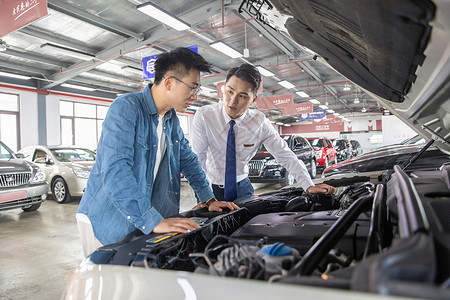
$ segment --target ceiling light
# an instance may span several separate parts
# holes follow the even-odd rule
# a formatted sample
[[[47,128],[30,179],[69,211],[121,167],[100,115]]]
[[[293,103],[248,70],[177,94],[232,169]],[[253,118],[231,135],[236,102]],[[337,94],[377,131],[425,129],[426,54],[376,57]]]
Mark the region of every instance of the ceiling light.
[[[300,91],[295,93],[301,97],[309,97],[309,95],[303,91]]]
[[[284,80],[277,83],[279,84],[286,88],[290,89],[295,87],[295,85],[294,85],[288,81],[286,80]]]
[[[347,83],[343,86],[345,87],[342,89],[345,91],[350,91],[351,89],[351,85]]]
[[[285,124],[281,122],[277,122],[274,124],[282,126],[283,125]]]
[[[327,112],[331,114],[335,112],[334,110],[330,109],[328,109]]]
[[[325,105],[320,105],[318,106],[322,109],[326,109],[329,107]]]
[[[334,116],[339,116],[341,114],[339,113],[333,113]]]
[[[315,99],[311,99],[308,101],[314,104],[319,104],[321,103],[317,100]]]
[[[76,58],[83,60],[91,60],[96,57],[95,56],[90,54],[81,52],[79,51],[64,47],[47,43],[40,46],[41,48],[50,49],[54,50],[61,54],[62,54]]]
[[[32,79],[30,78],[32,77],[26,76],[15,74],[3,72],[0,72],[0,76],[2,76],[14,78],[26,80]]]
[[[231,57],[232,58],[238,58],[243,56],[242,54],[230,47],[222,42],[214,42],[216,43],[211,43],[210,46],[219,51]]]
[[[74,84],[69,84],[63,83],[65,84],[61,84],[61,86],[70,88],[83,90],[90,91],[95,91],[96,89],[83,86],[73,85]]]
[[[289,127],[292,125],[290,124],[284,124],[284,126]]]
[[[148,3],[141,4],[137,6],[138,10],[163,23],[179,31],[186,30],[192,27],[187,23],[178,18],[173,16],[168,12],[159,7],[153,3],[147,2]]]
[[[356,104],[360,103],[360,101],[358,97],[355,97],[354,102]]]
[[[367,110],[364,106],[361,111],[364,112],[368,111]]]
[[[192,105],[187,108],[195,111],[201,108],[200,106],[196,106]]]
[[[345,116],[339,115],[336,117],[343,119],[344,117]]]
[[[257,68],[262,75],[267,77],[274,76],[275,74],[260,66],[255,67]]]
[[[139,69],[129,66],[125,66],[121,68],[124,72],[125,71],[137,74],[142,76],[143,75],[143,71]]]

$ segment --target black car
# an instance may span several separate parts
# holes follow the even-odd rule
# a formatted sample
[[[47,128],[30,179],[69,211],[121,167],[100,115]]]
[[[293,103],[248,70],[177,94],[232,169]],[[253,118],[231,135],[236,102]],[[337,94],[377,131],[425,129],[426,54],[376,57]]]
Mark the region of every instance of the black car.
[[[393,145],[388,147],[384,147],[358,156],[346,161],[332,165],[323,171],[322,177],[334,176],[343,174],[369,172],[377,171],[390,170],[396,165],[403,167],[405,167],[411,160],[425,145]],[[408,168],[410,170],[437,170],[444,164],[449,162],[450,156],[435,147],[430,147],[413,162]]]
[[[252,183],[263,183],[267,182],[280,183],[282,187],[293,184],[294,182],[294,177],[282,166],[281,166],[267,150],[262,143],[255,156],[251,160],[248,165],[249,167],[249,178]],[[316,161],[313,148],[307,140],[301,136],[297,135],[282,135],[282,137],[287,143],[290,149],[295,153],[299,160],[303,161],[309,171],[311,178],[315,178],[316,174]]]
[[[336,149],[336,162],[340,162],[349,159],[353,157],[353,148],[349,140],[345,139],[336,139],[332,141],[333,144]]]
[[[362,154],[362,148],[359,142],[360,141],[354,140],[350,140],[350,143],[352,147],[352,152],[353,152],[352,156],[354,157],[359,155]]]
[[[47,196],[48,185],[45,179],[45,175],[41,169],[36,165],[16,156],[11,149],[0,141],[0,211],[18,208],[20,208],[24,211],[34,211],[38,209]]]

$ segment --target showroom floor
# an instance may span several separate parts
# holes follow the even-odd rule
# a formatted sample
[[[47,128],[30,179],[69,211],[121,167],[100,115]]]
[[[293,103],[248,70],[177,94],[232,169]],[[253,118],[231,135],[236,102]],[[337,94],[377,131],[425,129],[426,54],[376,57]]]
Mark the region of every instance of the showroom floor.
[[[50,199],[41,205],[40,209],[34,212],[26,213],[19,209],[0,212],[0,225],[1,229],[0,236],[1,245],[0,250],[0,299],[60,299],[65,287],[67,277],[70,271],[76,268],[82,260],[82,254],[75,219],[75,213],[79,203],[79,199],[65,205],[57,204],[54,200]],[[181,194],[182,196],[181,211],[187,210],[194,206],[196,201],[192,190],[186,182],[182,182]],[[254,184],[256,194],[279,189],[279,185]]]

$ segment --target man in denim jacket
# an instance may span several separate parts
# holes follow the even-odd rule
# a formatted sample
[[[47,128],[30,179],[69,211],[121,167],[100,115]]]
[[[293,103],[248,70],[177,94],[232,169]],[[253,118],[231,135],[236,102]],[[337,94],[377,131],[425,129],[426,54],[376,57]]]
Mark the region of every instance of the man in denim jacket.
[[[157,233],[176,232],[184,233],[198,228],[198,224],[187,218],[168,218],[179,213],[180,193],[180,172],[188,179],[189,183],[198,196],[201,203],[195,207],[208,207],[210,211],[221,211],[225,207],[232,210],[238,208],[234,203],[218,202],[212,192],[196,156],[191,150],[179,124],[179,120],[175,111],[183,112],[195,101],[200,90],[200,71],[209,72],[210,65],[198,54],[186,48],[178,48],[173,51],[161,54],[155,63],[155,79],[153,85],[148,85],[143,91],[118,97],[111,105],[103,124],[102,134],[98,145],[96,162],[91,172],[86,189],[76,214],[85,256],[100,246],[117,242],[127,234],[137,229],[146,234],[153,232]]]

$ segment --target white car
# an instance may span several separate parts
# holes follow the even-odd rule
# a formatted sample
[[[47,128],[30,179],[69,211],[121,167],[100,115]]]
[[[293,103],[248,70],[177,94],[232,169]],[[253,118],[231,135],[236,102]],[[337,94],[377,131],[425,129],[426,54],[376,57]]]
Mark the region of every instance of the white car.
[[[47,146],[30,146],[20,150],[19,153],[23,154],[25,159],[38,165],[43,171],[49,184],[49,193],[53,193],[53,198],[59,203],[67,203],[72,201],[72,197],[81,197],[85,190],[90,172],[95,162],[95,153],[87,149],[76,147],[67,147],[59,146],[55,147]]]
[[[64,299],[212,299],[353,299],[386,299],[396,296],[425,299],[450,299],[450,160],[433,170],[412,169],[416,156],[402,166],[396,165],[391,170],[345,175],[314,180],[336,186],[335,195],[311,195],[295,187],[236,201],[242,209],[221,213],[211,213],[200,208],[182,214],[200,223],[200,229],[184,234],[144,234],[137,230],[118,243],[97,249],[69,277]],[[342,1],[272,0],[273,9],[290,16],[285,25],[292,39],[316,53],[313,58],[325,62],[374,97],[379,103],[412,127],[427,141],[419,155],[432,143],[444,153],[450,154],[450,4],[447,0]]]

